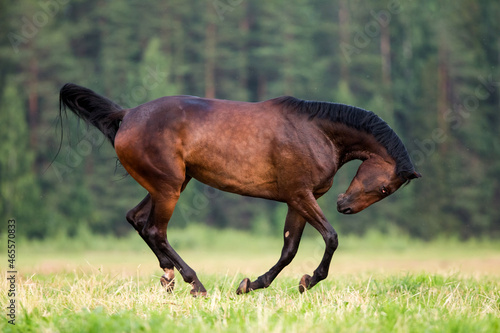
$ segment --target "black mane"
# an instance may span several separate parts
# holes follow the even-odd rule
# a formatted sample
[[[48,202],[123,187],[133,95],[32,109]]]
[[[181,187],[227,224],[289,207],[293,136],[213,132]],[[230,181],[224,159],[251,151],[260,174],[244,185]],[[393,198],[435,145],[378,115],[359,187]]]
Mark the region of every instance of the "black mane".
[[[349,127],[369,133],[385,148],[389,154],[396,162],[396,173],[405,180],[409,180],[411,174],[415,172],[415,168],[405,147],[401,140],[388,124],[373,112],[347,105],[327,102],[301,100],[290,96],[275,98],[275,103],[285,107],[296,112],[308,115],[310,119],[317,118],[330,120],[330,121],[344,124]]]

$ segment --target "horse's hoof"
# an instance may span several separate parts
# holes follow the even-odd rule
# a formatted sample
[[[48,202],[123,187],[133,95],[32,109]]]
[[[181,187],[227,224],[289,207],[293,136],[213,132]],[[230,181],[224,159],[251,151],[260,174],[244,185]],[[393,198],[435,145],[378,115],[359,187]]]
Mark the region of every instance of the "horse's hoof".
[[[249,278],[246,278],[242,280],[236,292],[239,295],[250,292],[251,291],[250,286],[251,281],[250,280]]]
[[[301,279],[299,285],[299,289],[300,293],[302,293],[307,290],[309,289],[310,284],[311,280],[311,276],[307,274],[305,274]]]
[[[199,297],[207,297],[207,292],[205,291],[197,291],[194,289],[193,288],[190,292],[191,295],[196,298]]]
[[[165,275],[164,275],[160,278],[160,282],[162,286],[166,289],[166,291],[170,293],[173,292],[175,285],[175,281],[172,277],[172,279],[170,279]]]

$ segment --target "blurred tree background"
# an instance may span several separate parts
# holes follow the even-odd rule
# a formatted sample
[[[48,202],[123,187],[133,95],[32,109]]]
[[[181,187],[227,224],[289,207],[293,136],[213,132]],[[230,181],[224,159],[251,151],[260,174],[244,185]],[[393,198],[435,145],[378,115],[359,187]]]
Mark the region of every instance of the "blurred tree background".
[[[418,169],[425,176],[382,202],[355,216],[342,216],[336,212],[336,195],[346,190],[359,163],[354,162],[339,171],[333,189],[319,201],[329,220],[340,232],[361,234],[371,228],[387,231],[396,230],[424,240],[439,236],[500,238],[500,2],[467,0],[371,0],[276,0],[219,0],[117,1],[95,0],[0,0],[0,214],[4,219],[16,217],[19,232],[28,237],[43,238],[56,234],[77,235],[80,230],[90,230],[95,233],[124,235],[132,230],[124,218],[126,212],[140,201],[146,193],[116,162],[114,151],[98,132],[77,122],[72,115],[64,120],[63,144],[57,159],[53,161],[61,140],[58,93],[63,83],[72,82],[88,87],[126,107],[131,107],[164,95],[185,94],[246,101],[258,101],[283,95],[291,95],[305,99],[346,103],[374,111],[389,123],[403,139]],[[195,223],[280,234],[286,212],[286,205],[223,193],[192,180],[182,197],[171,223],[173,228]]]

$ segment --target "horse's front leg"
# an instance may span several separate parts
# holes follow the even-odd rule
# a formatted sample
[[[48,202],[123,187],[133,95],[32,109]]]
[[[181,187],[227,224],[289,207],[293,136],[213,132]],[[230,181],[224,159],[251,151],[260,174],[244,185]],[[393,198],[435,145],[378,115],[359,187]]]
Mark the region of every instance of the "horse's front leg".
[[[277,276],[293,259],[296,255],[302,234],[306,221],[298,212],[289,206],[289,207],[285,223],[283,238],[284,236],[284,244],[282,249],[281,256],[277,263],[267,272],[259,277],[255,281],[251,282],[250,279],[246,278],[241,282],[237,290],[237,294],[247,293],[253,290],[263,288],[267,288]]]
[[[323,280],[327,277],[332,257],[338,246],[338,242],[337,233],[327,220],[312,193],[305,193],[294,200],[290,205],[296,208],[299,213],[317,230],[319,231],[323,238],[325,243],[325,251],[322,259],[319,265],[315,271],[312,277],[306,274],[302,278],[299,284],[299,291],[302,292],[315,286],[319,281]]]

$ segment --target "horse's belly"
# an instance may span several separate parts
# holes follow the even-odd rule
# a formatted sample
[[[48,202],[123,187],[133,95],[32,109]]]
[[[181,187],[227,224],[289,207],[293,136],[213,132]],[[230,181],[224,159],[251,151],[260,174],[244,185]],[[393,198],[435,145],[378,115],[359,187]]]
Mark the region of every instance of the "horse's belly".
[[[203,183],[223,191],[244,195],[278,200],[278,186],[277,182],[276,171],[272,164],[264,154],[256,154],[248,155],[235,153],[233,149],[232,154],[224,154],[220,152],[212,152],[205,154],[199,154],[196,158],[186,159],[186,166],[187,174]]]

